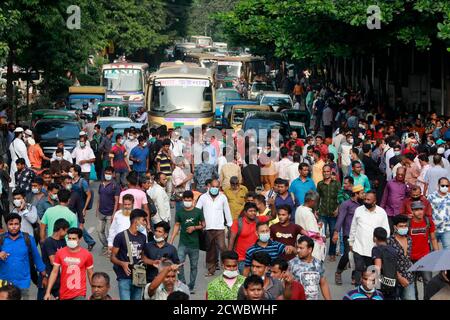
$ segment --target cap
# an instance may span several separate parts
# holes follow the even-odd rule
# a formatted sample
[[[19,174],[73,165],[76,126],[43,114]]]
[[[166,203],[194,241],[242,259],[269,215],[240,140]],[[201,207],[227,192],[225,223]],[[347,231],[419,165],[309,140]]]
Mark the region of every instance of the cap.
[[[230,184],[235,184],[239,183],[239,180],[237,176],[232,176],[230,179]]]
[[[80,131],[79,135],[81,136],[86,135],[86,132],[84,131]]]
[[[17,127],[14,131],[15,133],[19,133],[24,132],[23,128],[21,127]]]
[[[353,193],[356,193],[364,190],[364,187],[361,185],[357,185],[353,187],[352,190]]]
[[[437,150],[437,154],[440,154],[441,155],[445,153],[445,148],[443,147],[439,147]]]
[[[414,201],[413,203],[412,201],[411,208],[412,210],[419,209],[424,209],[425,206],[424,205],[421,201]]]
[[[25,130],[25,134],[29,135],[27,136],[32,136],[33,134],[31,130],[30,129],[26,129],[28,130]]]
[[[28,138],[28,141],[29,145],[35,145],[36,144],[34,139],[32,138]]]
[[[438,139],[436,142],[437,145],[445,144],[445,141],[441,139]]]

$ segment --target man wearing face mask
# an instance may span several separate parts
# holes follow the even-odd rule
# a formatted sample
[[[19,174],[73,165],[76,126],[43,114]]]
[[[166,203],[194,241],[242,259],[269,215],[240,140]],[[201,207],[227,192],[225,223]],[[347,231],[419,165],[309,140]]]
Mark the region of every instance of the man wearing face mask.
[[[21,216],[22,220],[21,225],[21,231],[29,234],[34,236],[34,228],[37,223],[38,219],[36,207],[31,205],[31,204],[26,202],[25,196],[25,192],[20,189],[15,189],[13,193],[13,205],[14,207],[11,213],[15,213]]]
[[[104,180],[100,183],[98,191],[99,199],[97,205],[97,210],[98,226],[97,230],[99,239],[103,246],[103,254],[107,254],[108,249],[108,245],[107,238],[111,224],[112,217],[118,206],[120,191],[120,186],[113,179],[114,173],[114,169],[110,166],[105,168],[104,173]]]
[[[134,162],[132,161],[130,157],[131,153],[132,150],[139,145],[139,142],[137,138],[137,132],[134,130],[136,129],[133,129],[129,131],[128,137],[123,144],[126,150],[127,154],[127,159],[130,166],[131,167],[133,167]]]
[[[43,180],[41,177],[37,176],[32,180],[31,184],[31,188],[32,194],[30,203],[34,206],[38,207],[37,206],[38,204],[41,199],[45,198],[46,194],[46,193],[43,192]]]
[[[449,179],[450,175],[448,170],[444,168],[442,161],[442,157],[437,154],[433,156],[433,164],[427,171],[424,177],[425,187],[424,194],[428,196],[437,191],[439,191],[439,180],[443,177]]]
[[[11,156],[11,164],[10,175],[12,179],[10,183],[10,187],[15,187],[16,183],[15,178],[15,174],[17,171],[16,160],[22,158],[24,161],[27,168],[30,168],[31,166],[28,156],[27,148],[22,138],[23,138],[24,131],[22,127],[17,127],[14,131],[14,139],[11,143],[9,147],[9,151]]]
[[[141,209],[135,209],[131,212],[130,219],[130,227],[127,229],[117,234],[114,239],[111,257],[110,261],[114,264],[113,268],[116,274],[119,285],[119,292],[120,300],[142,300],[142,288],[133,285],[131,275],[132,265],[138,264],[142,264],[142,252],[148,237],[141,233],[146,231],[146,213]],[[130,254],[132,257],[132,261],[130,261]],[[129,250],[133,251],[129,254]]]
[[[222,266],[224,270],[222,275],[218,277],[213,280],[208,284],[206,296],[207,300],[236,300],[238,296],[238,292],[245,280],[245,277],[239,274],[238,267],[238,254],[233,251],[224,251],[221,255]]]
[[[149,168],[149,148],[145,147],[146,140],[143,136],[139,136],[137,140],[138,141],[138,145],[132,148],[130,152],[130,157],[129,155],[130,163],[134,171],[138,172],[139,175],[145,175]]]
[[[258,236],[257,242],[252,246],[247,249],[245,256],[245,265],[243,273],[244,276],[248,276],[250,272],[252,264],[252,258],[255,253],[260,252],[264,252],[268,254],[271,259],[268,264],[270,266],[271,261],[279,257],[283,254],[287,255],[295,253],[295,248],[276,241],[272,241],[270,238],[270,230],[269,225],[267,221],[261,221],[256,224],[256,232]]]
[[[444,249],[450,249],[450,198],[449,187],[450,183],[448,178],[441,177],[438,182],[439,189],[433,193],[428,196],[432,209],[432,217],[434,222],[436,226],[436,236],[437,240],[441,242]]]
[[[169,222],[171,217],[170,204],[170,199],[165,190],[166,184],[168,183],[166,175],[162,172],[158,172],[155,177],[155,181],[151,185],[151,186],[147,191],[147,193],[153,201],[156,207],[157,212],[151,219],[153,224],[163,221]]]
[[[391,233],[392,231],[392,218],[397,215],[398,215],[405,199],[406,199],[408,191],[407,187],[405,183],[405,177],[406,169],[403,167],[399,167],[397,171],[395,178],[392,180],[388,181],[385,187],[382,199],[381,200],[380,206],[385,209],[388,216],[391,227]]]
[[[158,273],[158,264],[165,260],[169,260],[178,265],[180,262],[176,248],[171,244],[166,241],[168,237],[170,230],[170,224],[164,221],[162,221],[154,225],[154,232],[153,239],[144,246],[142,254],[142,260],[147,266],[147,282],[152,282]]]
[[[363,187],[360,185],[355,185],[352,190],[352,194],[350,199],[343,202],[339,207],[339,212],[332,239],[332,242],[337,243],[339,233],[342,229],[342,234],[344,242],[344,251],[342,256],[339,261],[335,275],[335,281],[337,285],[342,285],[342,279],[341,275],[344,270],[349,262],[349,253],[350,249],[349,244],[349,238],[350,230],[355,211],[359,207],[363,204],[364,199],[365,195]],[[352,280],[354,277],[354,272],[352,272]]]
[[[211,183],[208,193],[201,195],[198,200],[196,206],[199,209],[203,210],[203,214],[205,219],[205,228],[207,235],[208,247],[206,253],[206,260],[208,271],[206,276],[213,276],[216,270],[218,255],[217,246],[221,252],[225,250],[226,247],[225,242],[225,225],[229,229],[232,225],[232,217],[227,198],[224,194],[219,193],[219,189],[220,185],[218,180],[214,179]]]
[[[414,186],[410,189],[409,197],[405,199],[399,213],[405,215],[409,218],[412,218],[412,211],[411,206],[413,202],[415,202],[419,201],[423,204],[424,208],[423,210],[424,212],[424,216],[425,216],[431,219],[432,215],[432,210],[430,202],[428,201],[426,197],[422,195],[421,189],[418,185]]]
[[[91,169],[91,164],[95,162],[95,155],[93,151],[89,145],[87,145],[87,141],[85,135],[81,136],[80,135],[79,146],[75,147],[72,152],[72,156],[75,160],[75,163],[81,167],[81,176],[87,181],[89,181]]]
[[[396,289],[399,297],[403,300],[415,300],[415,290],[414,277],[413,273],[408,271],[408,270],[413,264],[411,260],[412,240],[408,233],[409,229],[408,226],[408,218],[402,215],[398,215],[393,218],[394,232],[387,241],[387,244],[395,249],[397,253],[397,285]]]
[[[356,208],[351,224],[349,236],[349,243],[350,249],[353,253],[355,264],[355,283],[359,285],[362,273],[368,266],[372,265],[372,248],[374,247],[373,236],[374,228],[381,227],[387,230],[389,237],[390,230],[388,218],[385,210],[382,208],[376,205],[376,194],[374,191],[370,191],[365,194],[364,201],[364,205]]]
[[[288,292],[285,292],[282,282],[278,279],[274,279],[270,274],[270,268],[272,259],[270,255],[266,252],[259,251],[253,254],[251,260],[251,275],[260,277],[263,281],[264,297],[268,300],[280,300],[284,299]],[[239,291],[237,300],[245,300],[245,295],[244,288],[242,285]]]
[[[180,231],[180,237],[178,247],[178,255],[183,264],[186,260],[186,256],[189,256],[190,266],[190,280],[188,285],[192,294],[194,292],[195,282],[196,281],[199,255],[199,233],[205,226],[204,218],[202,211],[194,206],[194,196],[192,191],[185,191],[183,194],[183,208],[177,209],[175,217],[175,226],[169,243],[173,245],[175,237],[176,237]],[[182,282],[186,283],[184,271],[184,265],[180,269],[179,277]]]
[[[94,264],[92,254],[87,250],[81,247],[80,244],[83,233],[81,229],[77,228],[70,228],[67,232],[67,246],[57,251],[54,259],[53,266],[44,300],[50,300],[51,296],[51,291],[61,269],[60,292],[59,300],[85,300],[87,289],[87,277],[91,286],[92,284],[92,276],[94,272]],[[77,282],[77,285],[74,285],[74,278]]]
[[[361,284],[355,289],[350,291],[344,296],[343,300],[384,300],[383,295],[380,291],[375,288],[375,274],[371,271],[364,271],[361,278]]]
[[[55,160],[51,162],[50,167],[50,172],[53,178],[56,183],[60,183],[61,179],[61,177],[67,175],[69,171],[72,164],[72,162],[67,161],[64,157],[64,149],[58,148],[55,152]]]
[[[44,195],[36,205],[37,213],[41,220],[46,210],[50,208],[55,206],[58,202],[58,199],[57,194],[59,190],[59,185],[53,183],[52,182],[48,188],[47,195]]]

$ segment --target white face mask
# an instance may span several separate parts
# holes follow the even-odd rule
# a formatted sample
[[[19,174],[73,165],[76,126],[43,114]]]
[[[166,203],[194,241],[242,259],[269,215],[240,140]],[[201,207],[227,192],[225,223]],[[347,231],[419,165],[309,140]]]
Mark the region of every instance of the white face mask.
[[[224,270],[223,272],[223,276],[226,278],[230,279],[234,279],[234,278],[238,277],[239,273],[238,270],[232,270],[234,271],[228,270]]]
[[[66,186],[66,190],[71,191],[72,187],[72,184],[67,184]]]
[[[154,237],[153,237],[156,242],[159,243],[164,241],[164,237],[158,238],[154,235]]]
[[[16,199],[14,200],[13,201],[14,206],[18,208],[19,207],[22,205],[22,200]]]
[[[192,201],[184,201],[183,204],[185,208],[190,208],[192,205]]]
[[[70,247],[68,248],[73,249],[77,247],[78,245],[78,241],[74,240],[67,240],[66,245],[67,243],[67,247]]]
[[[34,194],[38,194],[39,193],[39,189],[37,188],[32,188],[32,193]]]
[[[68,175],[73,179],[74,178],[74,174],[71,172],[69,172]]]
[[[63,160],[62,159],[62,157],[56,156],[56,160],[59,161]]]
[[[446,186],[440,186],[439,188],[440,192],[445,193],[449,192],[448,191],[448,187]]]
[[[105,179],[106,181],[110,181],[112,179],[112,175],[106,175],[105,173]]]

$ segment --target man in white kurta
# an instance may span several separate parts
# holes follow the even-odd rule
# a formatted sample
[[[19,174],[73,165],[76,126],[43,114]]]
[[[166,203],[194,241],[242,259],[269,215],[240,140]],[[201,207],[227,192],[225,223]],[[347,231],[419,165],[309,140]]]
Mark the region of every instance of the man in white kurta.
[[[11,178],[10,187],[15,188],[15,172],[17,171],[16,162],[17,159],[22,158],[24,159],[27,167],[31,167],[27,152],[27,148],[22,138],[24,131],[22,127],[18,127],[14,130],[15,138],[10,145],[9,149],[11,156],[11,161],[10,176]]]

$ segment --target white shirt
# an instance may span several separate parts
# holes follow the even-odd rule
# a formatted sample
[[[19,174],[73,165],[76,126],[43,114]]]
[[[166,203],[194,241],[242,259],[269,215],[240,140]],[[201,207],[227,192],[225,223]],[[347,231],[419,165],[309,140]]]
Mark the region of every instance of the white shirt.
[[[31,167],[27,152],[27,148],[23,140],[17,138],[12,141],[9,148],[11,156],[12,162],[11,168],[14,165],[15,168],[15,162],[18,158],[22,158],[25,160],[26,164],[27,167]]]
[[[349,245],[353,247],[353,251],[363,256],[372,257],[372,248],[374,247],[373,236],[373,232],[376,227],[383,227],[387,232],[388,238],[390,234],[390,229],[387,215],[384,209],[378,206],[377,205],[374,211],[370,211],[364,206],[359,206],[355,211],[350,230],[349,239]]]
[[[231,227],[232,223],[232,217],[227,198],[224,194],[220,193],[213,200],[209,193],[205,193],[199,197],[197,202],[196,207],[203,210],[203,214],[205,219],[205,223],[206,225],[205,230],[225,230],[225,225],[224,217],[225,215],[227,227]]]
[[[171,217],[170,206],[170,200],[164,188],[162,188],[158,183],[154,182],[152,187],[150,187],[147,193],[154,203],[157,209],[157,213],[152,218],[152,222],[155,224],[161,221],[169,222]]]
[[[300,163],[293,162],[287,167],[287,171],[289,182],[289,184],[293,184],[292,183],[296,178],[298,178],[299,174],[298,168]]]
[[[285,180],[289,180],[289,178],[288,167],[293,163],[290,159],[286,158],[283,158],[283,159],[276,163],[275,166],[278,173],[278,177],[283,179]],[[298,169],[297,171],[297,176],[298,174]]]
[[[159,287],[156,289],[154,294],[150,297],[148,293],[151,282],[145,286],[144,291],[144,300],[166,300],[169,295],[166,289],[165,288],[164,283],[161,283]],[[190,291],[188,286],[179,280],[177,278],[175,286],[174,287],[173,292],[179,291],[183,292],[189,296],[190,296]]]
[[[222,157],[221,155],[218,159],[218,171],[220,174],[222,166],[228,163],[226,157],[222,155]]]
[[[14,209],[10,212],[12,213],[16,213],[20,215],[22,219],[21,222],[21,227],[20,231],[25,232],[31,235],[32,236],[34,235],[33,230],[33,226],[31,225],[38,221],[38,218],[37,211],[36,207],[31,205],[32,204],[26,204],[24,209],[22,211],[18,211],[18,209],[14,207]]]
[[[389,148],[386,152],[385,154],[385,158],[386,170],[387,180],[391,180],[392,178],[392,171],[389,164],[389,160],[393,157],[395,156],[394,150],[393,148]]]
[[[296,209],[295,216],[295,223],[301,226],[304,230],[313,232],[320,233],[321,231],[318,225],[317,220],[311,208],[304,206],[300,206]],[[312,256],[324,262],[326,255],[325,249],[326,251],[326,246],[315,241]]]
[[[131,150],[139,144],[138,140],[136,138],[132,140],[128,139],[125,140],[124,145],[125,148],[127,153],[127,159],[129,164],[132,165],[133,163],[133,162],[129,160],[129,155],[130,157]]]
[[[71,163],[73,162],[73,159],[71,153],[65,149],[64,150],[63,159],[66,160]],[[57,151],[53,152],[52,157],[50,161],[53,162],[51,161],[55,161],[57,160],[56,157],[56,152]]]
[[[180,139],[175,139],[177,140],[171,140],[170,150],[172,151],[174,157],[183,156],[183,148],[184,144],[183,143]]]
[[[80,161],[84,160],[88,160],[95,159],[95,155],[93,151],[90,147],[86,145],[84,148],[78,147],[75,148],[72,152],[72,158],[75,158],[77,164],[81,166],[81,171],[87,173],[91,171],[91,163],[85,163],[81,165],[80,165]]]
[[[130,226],[130,216],[125,216],[122,212],[122,210],[118,210],[114,215],[114,217],[110,227],[108,236],[107,240],[108,244],[108,247],[112,247],[115,236],[121,232],[129,228]],[[147,235],[146,231],[142,233],[147,237]]]

